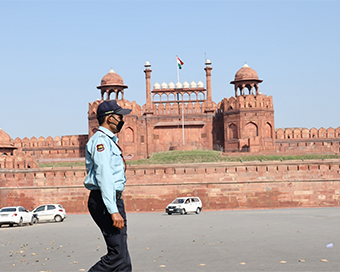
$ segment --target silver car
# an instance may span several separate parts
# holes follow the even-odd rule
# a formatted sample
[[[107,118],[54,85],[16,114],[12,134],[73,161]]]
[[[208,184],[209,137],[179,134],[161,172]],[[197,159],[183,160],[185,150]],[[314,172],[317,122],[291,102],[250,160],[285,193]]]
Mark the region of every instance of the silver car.
[[[33,212],[36,216],[37,214],[38,221],[49,221],[53,220],[56,222],[62,222],[66,217],[66,212],[64,208],[59,204],[44,204],[46,205],[42,205],[33,210]]]

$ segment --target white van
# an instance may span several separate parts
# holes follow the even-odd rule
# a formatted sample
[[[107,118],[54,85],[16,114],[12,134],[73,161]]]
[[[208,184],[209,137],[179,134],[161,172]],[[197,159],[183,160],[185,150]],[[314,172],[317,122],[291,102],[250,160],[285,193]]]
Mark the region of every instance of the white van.
[[[167,212],[169,216],[173,213],[187,214],[189,212],[194,212],[197,214],[201,213],[202,207],[202,203],[199,197],[181,197],[177,198],[168,205],[167,204],[166,210],[166,214]]]

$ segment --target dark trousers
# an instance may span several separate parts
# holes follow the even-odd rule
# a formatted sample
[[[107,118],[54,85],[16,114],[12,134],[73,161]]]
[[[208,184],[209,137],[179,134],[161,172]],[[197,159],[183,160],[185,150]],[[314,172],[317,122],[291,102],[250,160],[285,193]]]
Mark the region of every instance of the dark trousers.
[[[119,213],[123,217],[124,221],[124,227],[121,231],[113,227],[113,222],[110,215],[107,210],[105,205],[104,205],[100,191],[92,190],[89,196],[88,205],[89,211],[93,219],[100,229],[102,233],[106,243],[107,247],[107,254],[100,259],[95,265],[90,268],[89,272],[94,272],[125,271],[127,272],[132,271],[131,262],[128,250],[127,243],[127,223],[126,216],[123,198],[116,201]]]

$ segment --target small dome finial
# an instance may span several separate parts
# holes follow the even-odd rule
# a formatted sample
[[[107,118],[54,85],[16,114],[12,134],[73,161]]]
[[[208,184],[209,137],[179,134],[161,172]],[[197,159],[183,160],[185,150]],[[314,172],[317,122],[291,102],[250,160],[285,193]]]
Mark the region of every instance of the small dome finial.
[[[151,67],[151,65],[149,61],[146,61],[145,65],[143,66],[146,68]]]

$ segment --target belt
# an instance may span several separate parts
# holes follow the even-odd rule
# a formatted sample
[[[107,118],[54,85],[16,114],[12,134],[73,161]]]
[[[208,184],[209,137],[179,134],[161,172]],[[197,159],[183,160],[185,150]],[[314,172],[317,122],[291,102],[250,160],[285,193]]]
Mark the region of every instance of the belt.
[[[122,198],[123,191],[120,191],[116,190],[116,200],[118,200]]]

